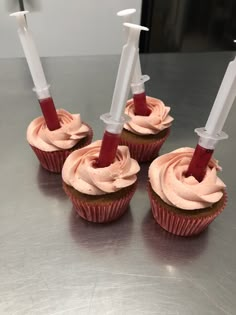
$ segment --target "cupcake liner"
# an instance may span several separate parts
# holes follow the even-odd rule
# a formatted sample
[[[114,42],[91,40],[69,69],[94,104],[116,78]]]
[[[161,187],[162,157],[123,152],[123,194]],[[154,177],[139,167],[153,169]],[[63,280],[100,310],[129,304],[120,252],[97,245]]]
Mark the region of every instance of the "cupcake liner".
[[[213,212],[207,215],[201,215],[193,217],[175,213],[169,210],[162,204],[158,203],[150,184],[148,184],[148,190],[149,196],[151,203],[152,212],[155,220],[162,228],[171,233],[176,235],[183,236],[189,236],[196,235],[200,233],[207,228],[210,223],[222,212],[226,205],[227,200],[227,196],[225,191],[222,198],[224,198],[222,204],[217,211],[213,211]]]
[[[136,189],[137,184],[136,183],[131,186],[129,191],[125,190],[124,195],[118,198],[111,201],[110,199],[106,201],[106,200],[97,203],[89,199],[90,197],[88,194],[87,200],[83,199],[83,200],[75,196],[71,190],[72,189],[68,189],[68,185],[63,182],[63,187],[66,193],[72,202],[78,214],[84,219],[91,222],[98,223],[107,223],[115,220],[122,216],[127,209],[131,199]]]
[[[166,135],[162,138],[158,139],[154,142],[149,143],[145,142],[143,143],[133,142],[121,135],[120,141],[119,145],[125,145],[129,147],[131,157],[138,161],[139,162],[147,162],[151,161],[157,157],[161,148],[163,144],[166,140],[170,133],[170,128],[168,128]]]
[[[88,145],[91,143],[93,135],[93,131],[91,127],[83,122],[89,129],[89,132],[87,136],[83,139],[80,140],[78,144],[77,144],[73,147],[72,148],[63,150],[48,152],[41,150],[31,145],[30,145],[32,149],[36,155],[39,161],[43,168],[51,172],[56,173],[61,173],[62,168],[66,159],[74,150],[79,149]]]

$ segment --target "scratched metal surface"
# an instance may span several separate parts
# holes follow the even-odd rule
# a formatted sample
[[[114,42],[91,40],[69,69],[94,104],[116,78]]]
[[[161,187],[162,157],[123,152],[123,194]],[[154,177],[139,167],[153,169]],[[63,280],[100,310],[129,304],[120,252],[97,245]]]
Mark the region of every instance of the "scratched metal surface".
[[[0,133],[1,155],[0,172],[1,176],[0,205],[0,314],[23,315],[90,314],[98,315],[113,314],[164,314],[169,315],[236,314],[236,256],[235,252],[236,224],[235,170],[233,166],[235,161],[236,117],[236,107],[232,109],[224,130],[230,134],[229,140],[220,142],[214,156],[220,160],[223,170],[221,177],[228,186],[229,201],[226,209],[203,234],[197,237],[188,239],[170,235],[161,229],[153,220],[145,187],[148,165],[143,165],[139,178],[139,185],[128,212],[116,223],[105,225],[98,225],[85,222],[76,216],[71,205],[62,190],[60,176],[51,174],[41,169],[25,140],[25,133],[28,123],[40,113],[34,94],[31,90],[32,84],[25,61],[21,59],[9,60],[0,60]],[[175,118],[171,136],[163,147],[162,153],[184,146],[194,146],[197,140],[192,129],[204,125],[228,62],[233,58],[233,53],[210,53],[206,54],[166,54],[143,56],[142,61],[143,69],[152,79],[147,85],[148,94],[159,98],[172,107],[172,114]],[[109,109],[118,65],[118,56],[92,57],[49,58],[43,60],[48,79],[52,84],[51,90],[58,108],[63,107],[73,112],[80,112],[84,120],[93,126],[96,140],[102,136],[104,126],[97,117]]]

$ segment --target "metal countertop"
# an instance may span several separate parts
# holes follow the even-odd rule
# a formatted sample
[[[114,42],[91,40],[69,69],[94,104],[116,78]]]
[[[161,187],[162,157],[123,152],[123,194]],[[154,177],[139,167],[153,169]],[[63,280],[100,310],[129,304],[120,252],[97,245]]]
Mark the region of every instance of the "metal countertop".
[[[171,235],[157,225],[151,215],[146,186],[148,165],[142,165],[138,188],[131,202],[129,211],[119,220],[111,224],[103,225],[88,223],[77,216],[62,189],[60,175],[51,174],[41,168],[25,139],[26,128],[30,121],[41,114],[38,103],[31,89],[33,85],[24,59],[0,59],[0,111],[1,157],[0,170],[1,178],[0,201],[0,315],[23,315],[85,315],[155,314],[162,315],[236,314],[236,217],[235,170],[236,108],[234,104],[224,129],[230,136],[229,140],[221,141],[217,147],[214,157],[220,161],[224,171],[219,175],[227,185],[228,201],[226,209],[201,236],[184,238]],[[165,153],[182,146],[196,146],[197,136],[193,133],[194,128],[204,126],[228,63],[234,56],[233,52],[218,53],[145,55],[141,57],[143,72],[149,74],[151,79],[146,85],[148,95],[159,98],[172,108],[171,113],[175,119],[170,136],[160,152]],[[96,140],[102,137],[104,125],[99,119],[99,114],[109,111],[119,60],[118,56],[100,56],[94,57],[74,57],[44,58],[43,62],[57,108],[64,108],[74,113],[80,112],[83,119],[93,127]]]

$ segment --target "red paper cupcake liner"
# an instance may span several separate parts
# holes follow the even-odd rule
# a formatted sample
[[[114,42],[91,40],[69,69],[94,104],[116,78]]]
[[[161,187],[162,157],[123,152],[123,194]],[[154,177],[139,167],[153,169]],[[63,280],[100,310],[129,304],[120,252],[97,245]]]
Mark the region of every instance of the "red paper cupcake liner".
[[[150,184],[148,184],[148,190],[149,196],[151,203],[152,212],[155,220],[162,228],[171,233],[180,236],[189,236],[196,235],[200,233],[207,228],[210,223],[222,212],[226,205],[227,199],[226,193],[225,192],[223,205],[219,209],[219,210],[212,213],[206,216],[193,217],[181,215],[170,211],[162,205],[156,200],[152,190]]]
[[[120,198],[113,201],[105,201],[98,204],[93,203],[89,199],[89,195],[87,201],[80,199],[73,194],[70,189],[69,190],[64,182],[63,187],[66,193],[70,199],[78,214],[84,219],[91,222],[98,223],[107,223],[115,220],[122,216],[127,209],[136,189],[136,183],[125,195]]]
[[[56,173],[61,173],[62,168],[67,157],[75,150],[86,146],[90,144],[92,140],[93,135],[93,131],[91,127],[88,125],[84,123],[88,128],[89,126],[89,132],[86,138],[81,140],[85,140],[82,145],[80,143],[76,144],[73,148],[69,149],[50,152],[47,152],[39,149],[31,145],[30,145],[32,149],[36,155],[39,161],[43,168],[51,172]]]
[[[138,161],[139,162],[148,162],[154,160],[158,155],[161,148],[163,144],[166,140],[170,133],[170,128],[169,128],[166,134],[163,138],[159,139],[155,142],[149,143],[135,143],[130,141],[124,137],[121,136],[119,145],[125,145],[129,147],[131,157]]]

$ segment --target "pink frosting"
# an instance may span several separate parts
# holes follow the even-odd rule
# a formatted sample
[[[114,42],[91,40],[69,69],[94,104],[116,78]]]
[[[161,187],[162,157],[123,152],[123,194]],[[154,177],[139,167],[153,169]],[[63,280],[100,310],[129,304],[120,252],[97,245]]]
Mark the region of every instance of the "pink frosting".
[[[145,116],[135,115],[134,110],[134,106],[133,99],[129,100],[126,105],[125,112],[131,119],[129,122],[124,125],[125,129],[133,133],[140,135],[144,135],[157,134],[161,131],[171,126],[173,119],[169,114],[170,110],[170,107],[165,106],[161,100],[147,96],[146,98],[148,106],[151,110],[151,114],[149,116]]]
[[[101,168],[96,168],[93,166],[96,162],[101,148],[101,140],[94,142],[88,146],[75,151],[66,159],[62,171],[62,177],[64,182],[80,192],[89,195],[101,195],[114,192],[131,185],[137,180],[136,174],[139,172],[140,168],[137,162],[131,158],[128,147],[119,145],[114,163],[107,167]]]
[[[221,170],[216,160],[212,159],[211,160],[207,169],[207,172],[202,182],[199,183],[193,176],[185,177],[185,175],[192,157],[194,149],[190,148],[181,148],[161,156],[152,162],[149,168],[149,177],[152,188],[161,199],[168,204],[181,209],[190,210],[200,209],[208,207],[220,200],[223,195],[223,190],[226,186],[217,176],[217,170]]]
[[[61,126],[61,128],[53,131],[51,131],[47,128],[43,115],[33,120],[29,125],[27,129],[27,140],[31,145],[36,147],[41,150],[49,152],[67,149],[70,149],[78,143],[80,139],[84,138],[88,135],[89,129],[86,125],[82,124],[80,114],[72,114],[60,108],[57,112]]]

